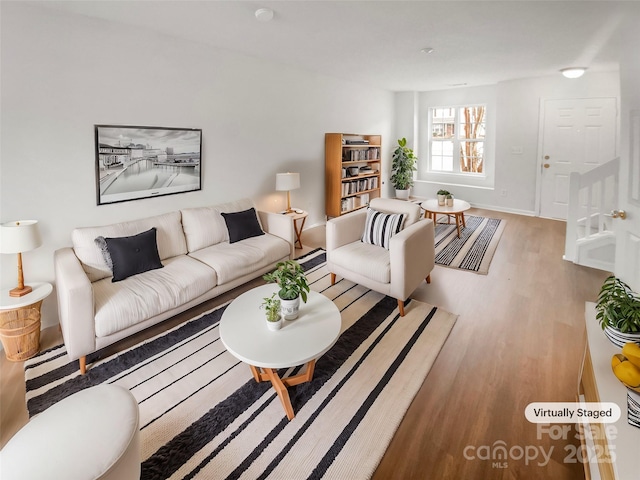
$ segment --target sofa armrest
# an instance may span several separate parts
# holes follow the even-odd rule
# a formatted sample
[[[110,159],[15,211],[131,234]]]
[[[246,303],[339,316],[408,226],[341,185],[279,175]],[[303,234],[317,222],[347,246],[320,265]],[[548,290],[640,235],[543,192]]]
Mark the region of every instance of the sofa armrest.
[[[363,233],[366,221],[366,209],[361,209],[342,216],[333,218],[328,221],[326,225],[326,241],[327,259],[329,259],[332,251],[340,247],[360,240]]]
[[[293,217],[277,213],[262,211],[257,211],[260,221],[260,222],[265,232],[282,238],[290,244],[290,259],[294,258],[295,238],[295,233],[293,221]]]
[[[94,302],[92,285],[82,267],[72,248],[61,248],[54,253],[54,262],[59,320],[67,352],[72,361],[95,351],[95,321]]]
[[[411,225],[392,237],[389,244],[391,272],[391,295],[396,298],[406,299],[420,283],[424,281],[434,267],[435,258],[434,226],[432,220],[426,218]]]

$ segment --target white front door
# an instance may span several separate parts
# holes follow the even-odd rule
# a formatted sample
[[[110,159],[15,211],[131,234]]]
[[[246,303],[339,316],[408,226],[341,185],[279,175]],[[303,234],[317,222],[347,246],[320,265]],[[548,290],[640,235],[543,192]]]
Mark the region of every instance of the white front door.
[[[617,211],[624,211],[624,219],[618,214],[612,223],[616,234],[616,250],[615,275],[630,285],[633,290],[640,293],[640,91],[637,87],[637,79],[640,72],[640,61],[636,61],[635,68],[621,68],[621,133],[619,190]],[[640,39],[640,34],[635,35]]]
[[[616,131],[617,103],[615,98],[587,98],[583,99],[545,100],[543,104],[543,121],[541,139],[541,163],[539,216],[544,217],[566,220],[569,192],[569,176],[571,172],[583,173],[616,157]]]

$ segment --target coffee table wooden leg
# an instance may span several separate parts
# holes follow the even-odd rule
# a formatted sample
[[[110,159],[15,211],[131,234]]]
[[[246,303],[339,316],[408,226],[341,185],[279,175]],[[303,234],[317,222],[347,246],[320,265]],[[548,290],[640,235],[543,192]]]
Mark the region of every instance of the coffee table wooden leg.
[[[250,365],[250,368],[254,378],[257,383],[259,383],[263,380],[262,377],[262,376],[258,368],[252,365]]]
[[[457,233],[458,238],[460,238],[460,216],[461,215],[457,214],[455,216],[456,223]]]
[[[277,394],[280,399],[283,406],[288,419],[291,420],[295,417],[287,389],[280,378],[275,370],[268,368],[263,369],[269,378]]]

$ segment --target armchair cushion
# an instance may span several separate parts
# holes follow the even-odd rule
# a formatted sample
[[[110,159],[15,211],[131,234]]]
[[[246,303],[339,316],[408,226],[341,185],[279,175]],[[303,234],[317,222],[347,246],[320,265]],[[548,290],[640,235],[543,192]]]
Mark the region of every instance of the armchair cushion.
[[[391,237],[399,232],[403,228],[404,214],[393,214],[383,213],[368,207],[366,220],[363,234],[361,239],[363,243],[367,243],[388,249]]]
[[[387,284],[391,282],[390,265],[390,254],[389,250],[370,244],[362,242],[352,242],[337,249],[332,252],[332,261],[344,268],[380,283]]]

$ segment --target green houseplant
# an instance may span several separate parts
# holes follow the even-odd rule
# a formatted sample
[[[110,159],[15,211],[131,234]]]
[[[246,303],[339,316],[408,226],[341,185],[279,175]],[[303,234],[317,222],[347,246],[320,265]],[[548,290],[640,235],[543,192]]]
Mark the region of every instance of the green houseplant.
[[[404,137],[398,140],[398,147],[394,150],[392,158],[392,175],[390,179],[396,190],[396,197],[401,198],[409,198],[409,190],[413,184],[413,172],[417,170],[416,165],[417,158],[414,154],[413,150],[406,146],[407,141]]]
[[[447,195],[450,195],[450,192],[444,189],[440,189],[437,193],[438,204],[441,206],[445,205],[445,203]]]
[[[280,329],[282,323],[281,310],[281,302],[279,298],[277,298],[276,293],[273,293],[271,297],[264,297],[260,308],[264,308],[266,315],[267,325],[270,330],[276,330]]]
[[[274,282],[279,286],[278,294],[281,304],[281,312],[285,320],[291,320],[297,318],[300,300],[306,303],[307,299],[307,294],[310,290],[304,271],[298,262],[294,260],[287,260],[276,264],[276,268],[274,271],[264,275],[262,278],[268,282]]]
[[[596,306],[596,318],[607,336],[614,344],[621,346],[628,341],[640,342],[640,297],[628,285],[613,275],[605,280],[601,288]]]

